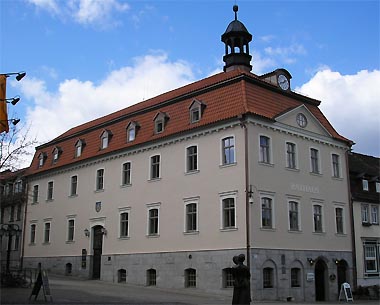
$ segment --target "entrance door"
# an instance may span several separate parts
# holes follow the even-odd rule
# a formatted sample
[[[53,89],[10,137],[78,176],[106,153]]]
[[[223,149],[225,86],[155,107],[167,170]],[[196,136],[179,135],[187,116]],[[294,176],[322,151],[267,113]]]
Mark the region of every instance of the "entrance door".
[[[102,226],[95,226],[93,229],[93,255],[92,274],[92,278],[94,279],[98,279],[100,278],[101,270],[101,263],[102,249],[103,235],[102,230]]]
[[[316,261],[315,270],[315,287],[316,301],[326,301],[326,297],[327,271],[327,267],[325,263],[321,260]]]
[[[346,273],[347,275],[347,268],[348,266],[346,261],[341,259],[337,265],[337,277],[338,291],[338,295],[339,295],[341,287],[342,284],[346,282],[347,282]]]

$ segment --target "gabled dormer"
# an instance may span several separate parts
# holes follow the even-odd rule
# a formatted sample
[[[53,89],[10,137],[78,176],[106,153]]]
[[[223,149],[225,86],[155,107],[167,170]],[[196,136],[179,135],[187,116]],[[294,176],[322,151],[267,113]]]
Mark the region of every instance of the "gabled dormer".
[[[52,151],[52,158],[53,156],[52,162],[55,163],[57,162],[59,158],[62,153],[62,148],[59,146],[55,146]]]
[[[126,138],[127,142],[133,142],[135,139],[137,135],[139,128],[140,130],[140,125],[135,121],[130,121],[127,126],[126,129],[126,133],[127,137]]]
[[[158,112],[155,116],[153,120],[154,122],[154,133],[157,134],[164,132],[165,128],[166,125],[169,119],[169,115],[167,113],[163,112]]]
[[[77,158],[81,156],[84,148],[86,144],[84,139],[78,139],[75,144],[75,157]]]
[[[46,152],[41,152],[38,156],[38,167],[42,167],[44,165],[47,158],[47,156]]]
[[[195,123],[200,121],[202,117],[204,109],[206,108],[206,104],[201,101],[194,99],[190,105],[189,107],[190,117],[190,123]]]
[[[109,143],[112,137],[112,132],[110,130],[104,129],[100,135],[100,140],[101,140],[100,144],[100,148],[101,150],[106,149],[109,145]]]

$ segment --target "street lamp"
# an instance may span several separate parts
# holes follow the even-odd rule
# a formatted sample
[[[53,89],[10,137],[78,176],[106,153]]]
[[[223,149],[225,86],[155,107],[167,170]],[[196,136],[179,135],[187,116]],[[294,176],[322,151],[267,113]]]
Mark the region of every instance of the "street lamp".
[[[0,124],[3,124],[3,122],[10,122],[14,125],[17,125],[20,121],[20,119],[11,119],[7,120],[0,120]]]
[[[11,249],[12,241],[13,236],[19,236],[21,232],[19,225],[15,224],[2,224],[0,230],[0,237],[7,236],[8,236],[8,244],[7,253],[6,270],[6,274],[9,274],[10,270],[9,271],[10,261],[10,253]]]
[[[17,75],[16,78],[17,81],[20,81],[24,76],[25,78],[26,72],[24,71],[20,72],[15,72],[0,74],[3,75],[6,77],[8,77],[12,75]]]
[[[16,95],[18,96],[16,96],[12,98],[0,99],[0,101],[5,101],[7,103],[11,103],[12,105],[16,105],[20,100],[20,96]]]

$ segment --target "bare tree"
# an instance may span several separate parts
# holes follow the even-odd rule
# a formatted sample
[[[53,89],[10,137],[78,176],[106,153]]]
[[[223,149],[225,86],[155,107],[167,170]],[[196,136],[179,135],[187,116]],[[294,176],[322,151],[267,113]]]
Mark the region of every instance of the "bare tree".
[[[38,142],[36,138],[30,138],[29,134],[30,126],[25,128],[25,125],[20,126],[12,125],[8,133],[4,132],[0,133],[0,172],[5,170],[9,170],[14,171],[26,167],[30,158],[34,153],[34,148]]]

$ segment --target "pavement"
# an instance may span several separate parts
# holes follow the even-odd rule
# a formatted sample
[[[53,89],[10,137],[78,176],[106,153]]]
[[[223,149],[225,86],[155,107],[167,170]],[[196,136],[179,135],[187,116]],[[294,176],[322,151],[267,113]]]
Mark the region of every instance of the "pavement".
[[[132,305],[145,304],[191,305],[196,304],[202,305],[215,304],[231,304],[231,297],[223,295],[213,294],[202,292],[196,289],[166,289],[155,287],[140,286],[122,283],[113,283],[96,280],[87,280],[64,276],[61,277],[49,275],[49,285],[51,297],[48,295],[45,300],[43,289],[40,290],[36,300],[34,294],[31,299],[32,288],[1,288],[0,297],[0,304],[4,305],[9,304],[46,304],[44,303],[81,305],[86,304],[103,304],[105,305],[128,304]],[[290,304],[305,304],[307,303],[285,302],[270,302],[254,301],[250,304],[263,304],[267,305]],[[379,300],[355,300],[354,304],[368,304],[379,305]],[[346,302],[318,302],[318,304],[328,305],[345,303]]]

